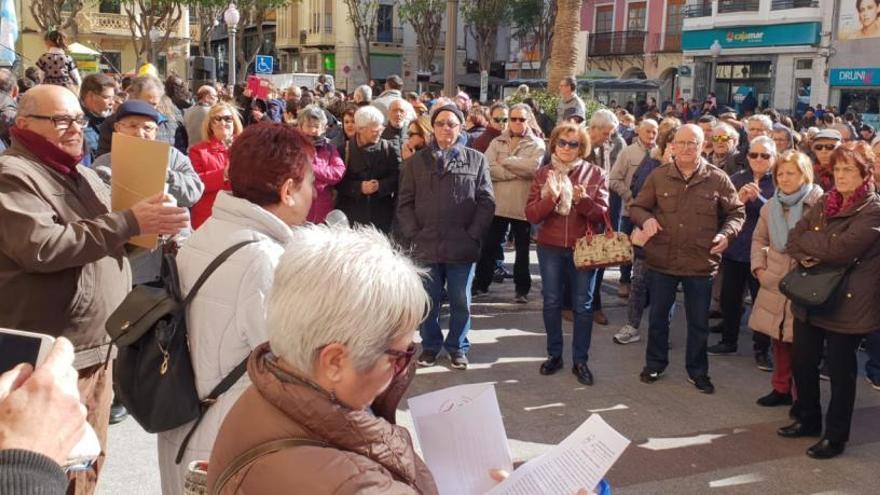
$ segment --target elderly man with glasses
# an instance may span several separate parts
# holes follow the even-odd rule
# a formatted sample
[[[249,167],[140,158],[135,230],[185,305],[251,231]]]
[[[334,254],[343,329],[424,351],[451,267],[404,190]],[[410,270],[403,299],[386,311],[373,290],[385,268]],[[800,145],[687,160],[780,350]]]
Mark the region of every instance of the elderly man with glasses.
[[[0,245],[0,327],[21,329],[69,339],[74,344],[80,399],[88,411],[88,420],[96,431],[102,450],[106,451],[107,428],[111,402],[112,364],[105,366],[110,344],[104,327],[108,317],[130,290],[131,274],[124,246],[129,239],[140,234],[174,235],[189,224],[186,208],[165,206],[166,198],[162,193],[137,203],[130,210],[111,212],[109,189],[94,172],[80,164],[83,152],[83,129],[87,122],[76,95],[63,86],[41,85],[30,89],[20,102],[18,115],[11,131],[12,145],[0,159]],[[92,493],[105,458],[103,453],[90,469],[68,473],[71,483],[69,493]]]
[[[420,328],[423,351],[418,359],[419,366],[434,366],[443,347],[449,353],[452,368],[461,370],[466,369],[468,364],[471,292],[476,262],[480,257],[482,241],[495,215],[495,201],[488,161],[482,153],[465,146],[466,138],[462,128],[465,117],[455,104],[447,104],[434,111],[431,121],[434,132],[434,141],[411,157],[402,171],[398,203],[397,218],[402,238],[412,244],[412,256],[429,269],[429,277],[424,281],[432,302],[430,313]],[[444,341],[439,321],[444,287],[448,295],[450,309],[449,332]]]
[[[658,380],[668,365],[668,342],[671,308],[675,302],[677,287],[683,284],[687,322],[686,367],[690,382],[703,393],[714,394],[714,385],[710,382],[707,348],[712,281],[718,269],[722,253],[727,249],[729,241],[741,231],[745,217],[745,210],[729,177],[700,156],[704,138],[703,132],[697,125],[686,124],[677,131],[673,143],[674,161],[662,165],[649,175],[639,194],[630,207],[630,217],[643,231],[648,240],[645,245],[646,264],[651,273],[649,291],[651,298],[646,364],[640,375],[642,383],[652,383]]]

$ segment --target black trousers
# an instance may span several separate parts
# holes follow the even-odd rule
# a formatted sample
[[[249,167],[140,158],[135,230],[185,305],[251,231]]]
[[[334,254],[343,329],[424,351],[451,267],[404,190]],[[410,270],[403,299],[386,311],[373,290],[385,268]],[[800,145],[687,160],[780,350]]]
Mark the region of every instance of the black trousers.
[[[754,302],[759,289],[759,282],[752,276],[750,263],[739,262],[723,258],[720,266],[723,273],[720,300],[720,307],[723,319],[722,342],[737,347],[744,303],[744,292],[747,287]],[[768,335],[758,332],[752,332],[753,348],[755,352],[766,352],[770,350],[771,339]]]
[[[481,258],[477,265],[473,285],[476,289],[487,290],[491,283],[496,264],[496,254],[497,246],[505,240],[509,225],[514,241],[515,248],[514,279],[516,295],[527,295],[531,287],[530,260],[529,255],[530,233],[531,226],[527,221],[495,216],[482,249]]]
[[[857,350],[864,335],[842,334],[820,328],[796,318],[794,322],[794,339],[792,353],[792,369],[797,392],[797,402],[800,411],[799,418],[801,422],[810,425],[818,425],[822,424],[819,377],[819,366],[823,352],[823,344],[827,342],[827,354],[825,358],[829,368],[831,389],[831,396],[825,422],[825,437],[833,441],[848,442],[855,399],[858,368]]]

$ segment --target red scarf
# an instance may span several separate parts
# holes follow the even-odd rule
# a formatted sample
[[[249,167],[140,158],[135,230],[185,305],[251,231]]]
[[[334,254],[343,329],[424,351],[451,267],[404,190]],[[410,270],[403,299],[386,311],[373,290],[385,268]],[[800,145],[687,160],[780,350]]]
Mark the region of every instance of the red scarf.
[[[814,166],[814,175],[816,183],[825,191],[831,191],[834,186],[834,180],[833,173],[830,168],[826,168],[816,163]]]
[[[836,187],[828,193],[824,208],[825,218],[830,218],[842,212],[847,211],[864,198],[873,189],[870,180],[866,180],[862,185],[858,187],[850,197],[844,200],[842,194],[838,191]]]
[[[10,131],[11,137],[30,152],[35,155],[40,162],[46,166],[68,177],[75,178],[79,175],[76,168],[77,164],[81,161],[83,154],[76,156],[71,155],[44,137],[32,131],[13,126]]]

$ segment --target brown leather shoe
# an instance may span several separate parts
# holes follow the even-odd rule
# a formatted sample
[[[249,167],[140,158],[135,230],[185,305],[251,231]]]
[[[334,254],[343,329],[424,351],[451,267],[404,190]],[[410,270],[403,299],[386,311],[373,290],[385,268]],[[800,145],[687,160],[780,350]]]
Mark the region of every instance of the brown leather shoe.
[[[608,325],[609,321],[605,314],[604,314],[602,310],[595,310],[593,313],[593,319],[594,323],[601,325]]]

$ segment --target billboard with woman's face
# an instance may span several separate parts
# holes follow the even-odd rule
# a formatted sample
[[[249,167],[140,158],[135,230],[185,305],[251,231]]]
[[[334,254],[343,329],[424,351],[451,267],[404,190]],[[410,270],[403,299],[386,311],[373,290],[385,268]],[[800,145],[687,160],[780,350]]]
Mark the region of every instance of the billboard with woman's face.
[[[839,36],[840,40],[849,40],[875,38],[880,38],[880,0],[843,0],[840,7]]]

